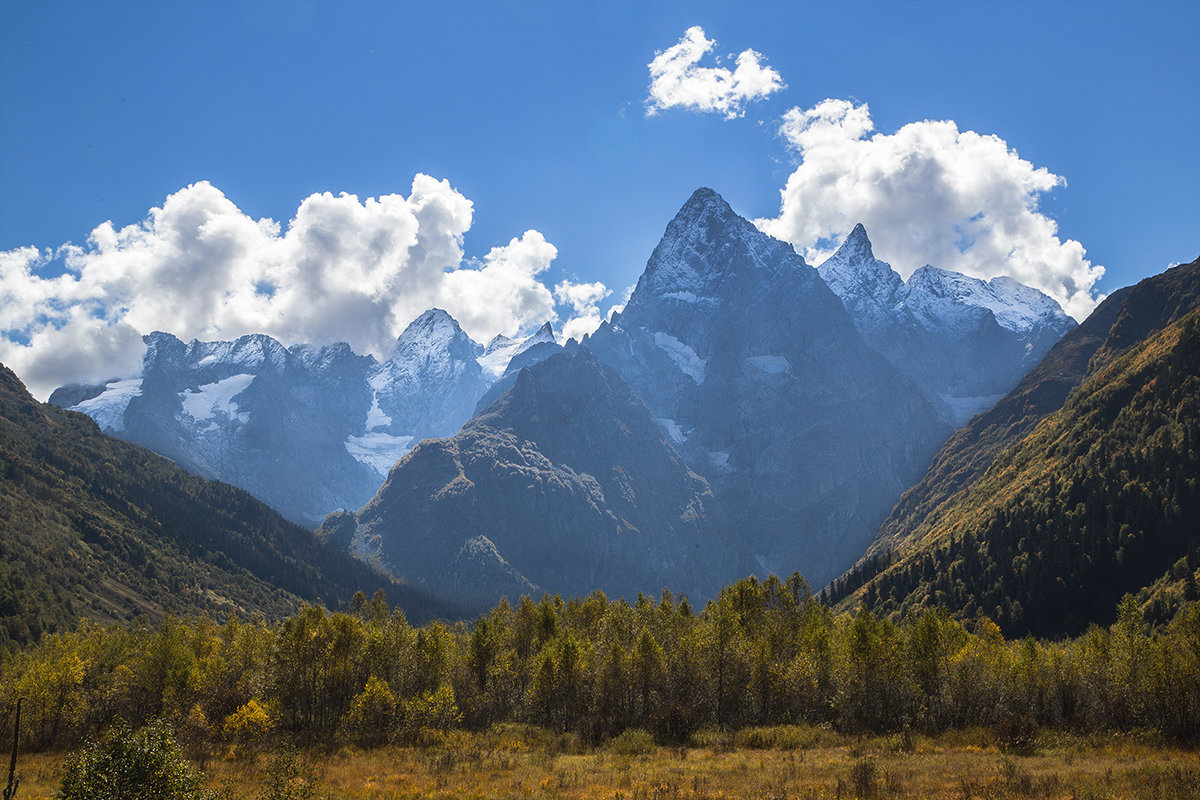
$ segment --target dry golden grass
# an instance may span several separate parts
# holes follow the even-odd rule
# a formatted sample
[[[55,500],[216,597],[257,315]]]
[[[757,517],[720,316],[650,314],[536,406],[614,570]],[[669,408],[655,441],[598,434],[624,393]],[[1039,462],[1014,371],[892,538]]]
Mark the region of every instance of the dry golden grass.
[[[955,732],[936,738],[894,736],[855,739],[812,728],[761,729],[757,735],[700,734],[688,748],[658,747],[634,732],[595,748],[583,747],[576,738],[512,725],[477,734],[454,733],[424,747],[389,746],[368,750],[304,750],[292,759],[315,781],[314,797],[344,800],[407,800],[411,798],[555,798],[619,800],[708,800],[730,798],[772,800],[820,798],[938,798],[1000,800],[1011,798],[1187,800],[1200,797],[1200,752],[1165,746],[1131,736],[1083,737],[1043,733],[1037,751],[1026,755],[1005,754],[994,747],[990,731]],[[280,764],[279,755],[224,752],[196,759],[211,786],[228,798],[257,798],[272,764]],[[52,799],[64,757],[59,753],[23,757],[21,800]],[[750,740],[761,747],[738,745]]]

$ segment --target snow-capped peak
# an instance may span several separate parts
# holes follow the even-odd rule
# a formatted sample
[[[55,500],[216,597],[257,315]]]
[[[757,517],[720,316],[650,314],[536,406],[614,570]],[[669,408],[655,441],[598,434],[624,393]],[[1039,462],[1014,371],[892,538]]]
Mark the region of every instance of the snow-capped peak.
[[[551,322],[547,321],[531,336],[525,340],[523,350],[534,344],[546,342],[549,343],[557,343]]]
[[[245,335],[233,341],[221,341],[205,342],[194,339],[186,344],[171,334],[156,331],[142,338],[148,347],[143,358],[143,376],[159,370],[184,370],[203,369],[212,367],[225,374],[251,373],[256,374],[264,371],[283,372],[289,357],[287,349],[275,339],[264,334]]]
[[[697,189],[671,221],[654,251],[626,309],[630,310],[659,298],[686,303],[713,302],[720,293],[717,287],[730,275],[759,270],[770,271],[807,266],[790,246],[763,233],[747,220],[737,214],[719,194],[707,187]]]
[[[535,345],[544,343],[557,344],[556,338],[551,323],[546,321],[533,335],[516,339],[501,335],[494,337],[478,360],[488,381],[493,382],[499,379],[505,372],[512,359]]]
[[[853,316],[871,312],[867,310],[874,305],[873,313],[879,313],[894,306],[903,287],[903,280],[887,263],[876,258],[864,226],[858,223],[835,253],[816,269],[829,286],[841,299]]]
[[[1002,276],[988,281],[928,265],[918,268],[905,283],[887,263],[876,258],[864,226],[858,223],[837,251],[818,267],[818,272],[851,313],[861,327],[871,319],[911,311],[924,327],[942,327],[963,324],[973,326],[980,308],[990,310],[999,325],[1017,333],[1026,333],[1039,326],[1049,326],[1060,334],[1074,326],[1052,298],[1007,276]]]
[[[1043,325],[1056,329],[1060,334],[1074,326],[1056,301],[1038,290],[1027,286],[1007,276],[1001,276],[988,281],[927,265],[915,271],[907,283],[906,302],[910,308],[921,311],[925,315],[945,320],[953,315],[950,306],[983,308],[991,311],[998,324],[1011,331],[1022,333]]]
[[[436,307],[426,311],[410,323],[398,338],[389,362],[407,362],[434,352],[446,352],[458,358],[474,357],[482,352],[483,348],[472,340],[461,328],[456,320],[445,311]]]
[[[485,347],[484,354],[485,356],[495,351],[508,346],[515,340],[503,334],[496,334],[488,343]]]

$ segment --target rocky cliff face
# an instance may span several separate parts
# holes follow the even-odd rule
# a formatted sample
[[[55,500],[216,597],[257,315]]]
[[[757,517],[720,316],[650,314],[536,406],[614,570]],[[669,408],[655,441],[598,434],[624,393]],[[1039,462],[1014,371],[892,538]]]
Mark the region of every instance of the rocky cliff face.
[[[374,559],[408,582],[483,608],[505,595],[513,598],[536,590],[578,595],[594,588],[626,598],[668,586],[703,598],[734,574],[744,574],[753,567],[749,552],[730,536],[705,480],[688,469],[646,407],[619,376],[582,347],[521,370],[510,389],[452,438],[423,442],[395,466],[377,496],[356,514],[351,546],[362,556]],[[325,523],[331,534],[345,536],[347,519],[342,515]]]
[[[840,298],[866,343],[919,385],[928,399],[958,428],[988,409],[1013,387],[1075,323],[1051,297],[1004,276],[986,281],[926,265],[914,272],[906,283],[887,263],[875,258],[866,230],[858,224],[833,256],[817,268],[823,279]]]
[[[669,225],[624,311],[584,342],[602,361],[616,369],[644,399],[690,467],[709,479],[719,502],[758,560],[760,570],[786,574],[798,569],[817,586],[857,559],[899,494],[919,476],[950,429],[911,381],[865,344],[838,297],[789,245],[766,236],[737,214],[714,191],[697,190]]]

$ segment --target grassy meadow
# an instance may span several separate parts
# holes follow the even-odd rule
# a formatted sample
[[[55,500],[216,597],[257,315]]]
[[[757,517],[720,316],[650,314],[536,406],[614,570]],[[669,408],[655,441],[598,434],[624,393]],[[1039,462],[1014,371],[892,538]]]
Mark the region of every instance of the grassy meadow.
[[[584,746],[576,735],[553,733],[534,726],[503,724],[478,733],[431,734],[425,744],[361,749],[347,746],[335,751],[312,747],[282,755],[245,748],[191,750],[187,755],[219,797],[273,800],[404,800],[422,798],[554,798],[621,800],[756,798],[773,800],[819,798],[940,798],[1002,800],[1009,798],[1115,799],[1136,798],[1175,800],[1200,797],[1200,751],[1162,742],[1154,734],[1080,735],[1043,731],[1025,752],[1006,752],[996,745],[993,731],[981,728],[956,731],[933,737],[903,734],[872,737],[848,737],[818,726],[785,726],[744,729],[735,733],[699,731],[685,747],[657,746],[650,735],[634,729],[597,746]],[[43,753],[21,757],[19,773],[24,777],[18,797],[24,800],[52,799],[60,782],[65,754]]]

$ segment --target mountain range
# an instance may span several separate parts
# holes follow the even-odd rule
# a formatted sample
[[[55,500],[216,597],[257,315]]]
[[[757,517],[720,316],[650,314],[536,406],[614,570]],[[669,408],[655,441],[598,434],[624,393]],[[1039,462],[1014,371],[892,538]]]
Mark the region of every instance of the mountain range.
[[[261,334],[227,342],[183,342],[163,332],[149,335],[141,377],[57,390],[50,401],[92,415],[104,430],[159,451],[191,471],[241,486],[298,522],[320,529],[320,536],[444,597],[488,604],[500,596],[543,590],[581,595],[596,587],[624,595],[670,587],[703,595],[750,572],[802,573],[817,586],[835,578],[862,556],[902,493],[919,481],[942,444],[975,413],[1006,394],[1074,324],[1049,297],[1009,279],[981,280],[926,266],[906,280],[875,256],[865,230],[858,225],[831,259],[814,269],[789,246],[762,233],[710,189],[699,189],[669,223],[627,304],[581,344],[560,345],[548,324],[529,337],[477,344],[443,310],[431,309],[406,328],[386,361],[354,354],[346,344],[285,346]]]
[[[200,476],[219,479],[245,489],[297,523],[315,528],[332,510],[361,507],[382,484],[391,465],[422,439],[452,435],[473,413],[480,398],[513,358],[555,340],[548,324],[532,336],[519,339],[495,338],[486,348],[471,340],[445,311],[432,308],[413,321],[398,338],[390,357],[380,364],[374,357],[357,355],[344,342],[327,346],[295,345],[289,348],[266,335],[249,335],[230,341],[184,343],[168,333],[156,332],[145,337],[146,348],[140,377],[93,385],[71,385],[54,391],[50,403],[91,415],[105,432],[154,450]]]
[[[514,358],[503,379],[492,386],[477,416],[449,440],[425,442],[394,467],[380,493],[360,511],[328,519],[321,531],[428,590],[489,606],[501,596],[540,590],[577,593],[596,588],[626,596],[670,587],[700,596],[747,573],[800,571],[821,585],[859,558],[902,491],[917,480],[952,429],[914,379],[869,347],[842,299],[790,247],[763,234],[709,189],[696,192],[672,220],[624,309],[577,346],[528,366]],[[958,285],[985,289],[942,298],[942,319],[974,318],[977,324],[941,327],[925,318],[927,348],[982,347],[998,313],[979,304],[955,317],[953,309],[983,298],[1025,322],[1019,357],[1026,358],[1027,344],[1070,325],[1051,299],[1022,287],[1016,291],[957,275]],[[871,250],[861,226],[852,233],[840,254]],[[849,268],[872,269],[878,262],[844,258]],[[637,447],[630,447],[629,431],[638,431]],[[1003,388],[1009,377],[987,385]]]
[[[987,281],[926,265],[918,269],[905,281],[886,263],[876,258],[864,227],[858,224],[835,254],[817,268],[824,281],[842,300],[864,340],[904,374],[912,378],[938,410],[958,428],[996,403],[1031,369],[1062,336],[1077,325],[1053,299],[1004,275]]]

